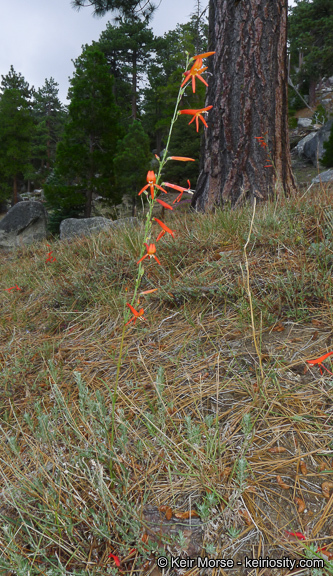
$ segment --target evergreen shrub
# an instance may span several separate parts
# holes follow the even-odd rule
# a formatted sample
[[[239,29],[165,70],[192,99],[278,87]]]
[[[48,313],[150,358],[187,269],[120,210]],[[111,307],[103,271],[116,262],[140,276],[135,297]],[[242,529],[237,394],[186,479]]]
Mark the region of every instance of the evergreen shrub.
[[[85,195],[84,191],[74,184],[69,184],[62,179],[54,170],[44,184],[45,206],[49,213],[48,230],[52,235],[59,235],[61,221],[67,218],[81,218],[84,216],[85,202]]]

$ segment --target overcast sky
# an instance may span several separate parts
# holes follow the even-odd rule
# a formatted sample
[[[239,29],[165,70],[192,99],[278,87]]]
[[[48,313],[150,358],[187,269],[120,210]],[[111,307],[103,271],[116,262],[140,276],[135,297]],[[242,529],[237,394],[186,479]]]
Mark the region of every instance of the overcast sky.
[[[47,78],[53,77],[59,85],[59,97],[62,102],[66,103],[68,87],[68,77],[72,77],[74,70],[72,59],[76,59],[81,53],[82,45],[89,44],[94,40],[98,40],[100,34],[106,27],[107,22],[112,20],[112,14],[100,18],[92,17],[93,8],[83,8],[78,12],[72,8],[70,0],[11,0],[2,3],[0,21],[0,75],[7,75],[12,64],[16,72],[20,72],[30,84],[37,88],[41,87]],[[191,13],[195,11],[195,0],[162,0],[160,5],[150,25],[155,35],[161,35],[169,30],[174,29],[177,23],[186,23]],[[202,0],[203,9],[206,4],[206,0]],[[289,0],[289,5],[295,3]]]

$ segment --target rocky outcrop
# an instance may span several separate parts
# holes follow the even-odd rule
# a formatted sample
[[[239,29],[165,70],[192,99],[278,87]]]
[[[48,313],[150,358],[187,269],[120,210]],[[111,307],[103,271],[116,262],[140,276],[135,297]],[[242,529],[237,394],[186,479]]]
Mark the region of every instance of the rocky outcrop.
[[[113,221],[103,217],[95,217],[91,218],[82,218],[84,219],[69,218],[62,221],[60,225],[60,240],[64,240],[71,239],[78,236],[85,236],[100,232],[102,230],[108,230],[116,228],[120,226],[125,226],[132,227],[138,224],[138,219],[134,217],[125,218]]]
[[[303,150],[303,154],[317,167],[317,162],[321,160],[325,151],[323,147],[324,142],[325,142],[329,139],[330,135],[331,128],[333,124],[333,118],[327,122],[322,127],[314,136],[305,143]]]
[[[308,117],[303,118],[298,118],[297,126],[300,128],[310,128],[312,123],[312,118],[310,117]]]
[[[312,183],[329,182],[333,184],[333,169],[330,169],[326,171],[319,174],[314,178],[312,179]]]
[[[43,204],[37,201],[27,201],[17,203],[11,208],[0,222],[0,248],[12,249],[18,246],[30,244],[37,241],[45,240],[47,233],[47,222],[48,216]]]
[[[299,141],[296,147],[298,156],[301,157],[304,155],[304,145],[316,136],[316,133],[311,133],[309,134],[308,134],[303,138]]]

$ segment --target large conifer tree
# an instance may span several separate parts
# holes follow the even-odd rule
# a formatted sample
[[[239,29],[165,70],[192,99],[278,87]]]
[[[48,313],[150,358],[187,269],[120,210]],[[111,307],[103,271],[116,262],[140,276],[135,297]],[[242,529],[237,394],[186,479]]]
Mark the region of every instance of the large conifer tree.
[[[154,4],[149,0],[145,1],[142,6],[141,0],[72,0],[71,4],[75,9],[79,10],[83,7],[87,7],[94,6],[94,16],[103,16],[109,11],[117,11],[126,16],[136,15],[140,14],[145,18],[149,19],[156,8]]]
[[[114,192],[114,174],[112,161],[116,148],[116,143],[121,135],[118,118],[120,111],[116,105],[112,91],[113,83],[105,57],[96,47],[86,46],[81,55],[74,63],[76,70],[71,82],[69,93],[70,102],[69,107],[69,115],[62,140],[58,145],[56,162],[57,173],[76,185],[77,192],[84,191],[86,198],[84,217],[90,217],[93,191],[107,197],[111,197]]]
[[[299,67],[296,81],[309,91],[309,103],[311,107],[315,105],[316,101],[315,88],[318,81],[325,76],[331,76],[333,73],[333,0],[296,0],[296,5],[291,7],[288,19],[288,38],[290,42],[290,47],[291,63]]]
[[[111,73],[114,75],[116,88],[120,81],[131,84],[131,93],[130,97],[131,107],[131,118],[137,119],[139,95],[138,83],[146,69],[150,59],[150,52],[153,48],[154,36],[152,30],[148,28],[146,21],[141,21],[138,17],[131,17],[120,17],[116,26],[112,26],[109,22],[106,29],[101,35],[97,45],[105,55],[109,64]],[[115,95],[119,103],[119,97],[116,90]]]
[[[56,152],[56,147],[62,135],[67,114],[65,107],[58,98],[58,85],[52,77],[49,79],[45,79],[45,84],[34,93],[33,110],[33,115],[36,125],[36,132],[33,144],[33,155],[34,163],[38,172],[39,180],[43,181],[53,168]]]
[[[262,1],[252,0],[210,0],[209,27],[209,51],[216,51],[215,55],[208,59],[209,86],[205,106],[214,105],[207,117],[208,127],[205,133],[201,157],[201,170],[192,204],[195,209],[205,211],[229,201],[234,205],[240,197],[268,199],[276,192],[288,195],[297,191],[291,168],[288,125],[287,86],[287,0]],[[268,167],[272,162],[267,162],[267,148],[259,145],[257,138],[264,135],[275,167]]]
[[[17,203],[18,183],[21,181],[32,171],[31,158],[31,146],[34,129],[34,125],[32,117],[31,106],[32,89],[21,74],[15,72],[12,65],[9,72],[6,76],[2,76],[0,100],[0,173],[1,178],[0,191],[2,199],[7,199],[10,187],[13,192],[13,203]]]

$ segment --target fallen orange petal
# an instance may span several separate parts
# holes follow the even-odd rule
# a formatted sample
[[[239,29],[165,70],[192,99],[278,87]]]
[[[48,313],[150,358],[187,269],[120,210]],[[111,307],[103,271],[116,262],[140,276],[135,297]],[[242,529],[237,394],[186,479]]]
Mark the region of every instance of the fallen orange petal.
[[[312,365],[319,364],[323,362],[326,358],[333,354],[333,350],[332,352],[327,353],[320,357],[314,360],[310,360],[306,361],[308,363]]]
[[[192,511],[180,512],[174,512],[174,514],[175,518],[182,519],[187,519],[197,517],[200,515],[194,510],[190,510]]]
[[[248,511],[246,509],[244,510],[240,510],[239,513],[241,515],[245,522],[247,526],[249,526],[253,524],[252,520]]]
[[[285,533],[289,535],[293,536],[301,540],[306,540],[306,538],[302,533],[298,532],[292,532],[285,530]]]
[[[305,462],[303,461],[301,461],[300,464],[301,471],[303,475],[306,475],[307,473],[307,467]]]
[[[333,482],[332,482],[326,481],[328,482],[324,482],[321,487],[323,496],[327,499],[330,499],[330,491],[333,490]]]
[[[304,500],[300,499],[302,498],[295,497],[294,500],[295,502],[298,506],[298,513],[303,513],[306,507]]]
[[[114,561],[117,567],[120,567],[120,560],[118,556],[111,554],[109,554],[109,558],[112,558]]]
[[[173,513],[172,508],[164,505],[165,506],[162,506],[158,509],[162,512],[164,512],[167,520],[171,520]]]
[[[282,488],[286,490],[289,490],[290,488],[290,486],[285,483],[282,479],[280,475],[277,475],[276,478],[278,485]]]

